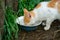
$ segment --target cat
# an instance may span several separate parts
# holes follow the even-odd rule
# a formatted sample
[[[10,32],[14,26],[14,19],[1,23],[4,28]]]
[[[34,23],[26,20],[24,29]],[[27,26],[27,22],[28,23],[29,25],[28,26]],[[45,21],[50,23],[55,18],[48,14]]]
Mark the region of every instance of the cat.
[[[60,0],[52,0],[48,2],[41,2],[31,11],[26,10],[28,9],[24,9],[24,21],[25,25],[31,25],[37,22],[38,21],[42,22],[43,21],[45,20],[46,22],[46,27],[45,25],[44,30],[49,30],[52,22],[57,19],[60,20]]]

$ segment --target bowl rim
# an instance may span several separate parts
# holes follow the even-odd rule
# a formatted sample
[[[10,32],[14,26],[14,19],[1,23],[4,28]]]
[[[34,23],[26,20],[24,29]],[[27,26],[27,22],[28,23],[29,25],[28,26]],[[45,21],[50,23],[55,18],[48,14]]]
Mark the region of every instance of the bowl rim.
[[[29,27],[30,28],[39,26],[40,25],[32,26],[27,26],[18,24],[19,26],[24,27]]]
[[[25,25],[17,23],[18,24],[22,26],[28,27],[32,27],[37,26],[41,24],[41,22],[38,23],[34,25]],[[24,16],[21,16],[17,18],[16,20],[16,22],[18,18],[23,19]]]

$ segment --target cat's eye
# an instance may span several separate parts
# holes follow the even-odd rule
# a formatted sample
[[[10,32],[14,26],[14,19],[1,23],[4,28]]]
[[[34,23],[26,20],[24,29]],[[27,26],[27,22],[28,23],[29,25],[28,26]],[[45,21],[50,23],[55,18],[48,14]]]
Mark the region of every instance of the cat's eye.
[[[28,16],[31,18],[31,15]]]
[[[28,16],[30,19],[31,17],[30,12]]]

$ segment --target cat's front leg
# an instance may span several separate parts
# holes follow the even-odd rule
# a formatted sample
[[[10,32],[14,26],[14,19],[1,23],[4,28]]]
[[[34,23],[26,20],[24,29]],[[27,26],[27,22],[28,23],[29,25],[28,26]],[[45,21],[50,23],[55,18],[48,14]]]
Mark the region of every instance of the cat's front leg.
[[[50,26],[54,19],[47,19],[46,23],[46,27],[44,27],[44,30],[49,30],[50,28]]]

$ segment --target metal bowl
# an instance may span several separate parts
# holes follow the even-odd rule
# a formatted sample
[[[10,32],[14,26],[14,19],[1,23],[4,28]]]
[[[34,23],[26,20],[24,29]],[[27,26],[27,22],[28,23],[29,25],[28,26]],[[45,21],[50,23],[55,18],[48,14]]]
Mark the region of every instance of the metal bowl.
[[[37,29],[37,26],[28,26],[20,25],[18,24],[22,30],[29,31],[33,31]]]

